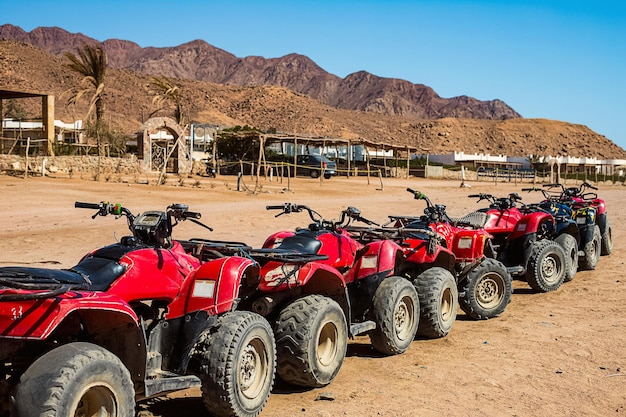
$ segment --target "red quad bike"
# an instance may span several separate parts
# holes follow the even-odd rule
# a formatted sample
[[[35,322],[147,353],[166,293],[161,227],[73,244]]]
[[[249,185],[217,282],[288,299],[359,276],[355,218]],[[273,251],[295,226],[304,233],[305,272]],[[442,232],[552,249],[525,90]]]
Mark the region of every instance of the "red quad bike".
[[[597,197],[597,193],[588,191],[588,189],[598,191],[597,187],[593,186],[589,182],[585,181],[578,187],[565,187],[561,184],[545,184],[544,187],[560,189],[560,199],[566,204],[570,205],[574,211],[580,210],[589,207],[594,208],[596,212],[595,219],[595,223],[599,228],[601,244],[600,251],[600,255],[610,255],[613,249],[612,228],[608,218],[605,201]]]
[[[259,290],[263,295],[240,305],[259,313],[274,322],[278,356],[277,374],[285,381],[299,386],[321,386],[331,381],[337,373],[345,357],[348,339],[360,334],[368,334],[373,347],[382,354],[389,355],[403,353],[414,339],[419,319],[419,299],[413,286],[405,279],[394,274],[397,265],[403,257],[401,249],[393,241],[379,241],[365,246],[352,239],[344,229],[352,220],[372,223],[360,216],[358,209],[350,207],[342,212],[339,221],[326,220],[318,213],[304,205],[286,203],[282,205],[267,206],[267,210],[281,210],[277,216],[306,211],[313,222],[307,227],[292,231],[277,232],[267,238],[262,249],[254,249],[249,253],[257,260],[266,259],[262,264]],[[316,261],[302,264],[277,262],[281,257],[301,257],[305,255],[319,257]]]
[[[249,311],[235,311],[240,295],[248,285],[255,289],[257,282],[250,282],[255,266],[254,260],[240,256],[224,256],[207,262],[202,259],[204,243],[172,241],[172,229],[181,221],[189,220],[199,224],[200,214],[188,211],[187,205],[173,204],[164,211],[147,211],[136,216],[123,206],[104,203],[77,203],[75,207],[97,210],[93,217],[111,215],[127,218],[132,236],[125,236],[119,242],[90,252],[74,267],[61,270],[19,267],[0,267],[0,358],[3,412],[24,417],[45,415],[52,417],[83,416],[135,416],[135,401],[190,387],[201,387],[204,404],[211,413],[218,416],[257,416],[265,405],[274,382],[276,357],[274,333],[264,317]]]
[[[546,292],[553,291],[559,288],[565,280],[569,265],[568,258],[560,243],[551,239],[556,229],[556,220],[553,215],[543,210],[517,208],[517,202],[521,201],[521,197],[516,193],[511,193],[507,197],[497,198],[490,194],[481,193],[468,196],[472,198],[478,198],[478,202],[485,200],[489,201],[490,206],[464,216],[484,228],[494,238],[491,242],[491,256],[501,261],[507,268],[511,275],[521,277],[526,280],[532,289],[538,292]]]
[[[350,226],[346,228],[354,238],[364,244],[381,240],[390,240],[396,242],[402,249],[405,260],[396,266],[396,274],[404,277],[413,283],[418,293],[420,309],[420,317],[417,335],[426,338],[438,338],[446,336],[452,328],[457,316],[458,304],[458,292],[454,275],[455,258],[451,251],[443,246],[440,236],[431,230],[410,228],[385,225],[381,228],[377,227],[366,227]]]
[[[490,253],[490,242],[493,237],[472,219],[453,219],[448,216],[445,205],[439,204],[433,204],[425,194],[408,188],[407,191],[413,194],[415,199],[423,200],[427,203],[423,215],[419,217],[401,216],[390,216],[390,222],[408,229],[424,229],[432,231],[442,238],[442,244],[454,254],[454,263],[456,282],[460,307],[469,316],[474,319],[487,319],[496,317],[502,313],[511,300],[512,288],[512,279],[507,269],[500,261],[486,256],[486,252]]]

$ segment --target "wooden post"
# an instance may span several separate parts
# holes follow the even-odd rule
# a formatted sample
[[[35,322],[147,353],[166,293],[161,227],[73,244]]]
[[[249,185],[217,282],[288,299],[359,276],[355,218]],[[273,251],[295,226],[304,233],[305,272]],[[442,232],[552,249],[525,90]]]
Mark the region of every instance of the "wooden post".
[[[29,153],[30,141],[30,137],[28,137],[27,140],[26,150],[25,159],[25,163],[24,178],[26,179],[28,175],[29,163]]]
[[[406,179],[410,178],[409,177],[410,167],[410,153],[408,145],[406,148],[407,154],[407,164]]]
[[[352,155],[351,148],[351,144],[350,140],[348,140],[347,149],[346,156],[347,154],[347,171],[346,173],[348,179],[350,175],[351,165],[351,159]]]
[[[295,179],[297,168],[297,138],[294,132],[294,155],[293,172],[293,176]]]
[[[370,159],[368,147],[365,145],[364,144],[365,149],[366,159],[367,177],[367,183],[369,186],[370,182]]]

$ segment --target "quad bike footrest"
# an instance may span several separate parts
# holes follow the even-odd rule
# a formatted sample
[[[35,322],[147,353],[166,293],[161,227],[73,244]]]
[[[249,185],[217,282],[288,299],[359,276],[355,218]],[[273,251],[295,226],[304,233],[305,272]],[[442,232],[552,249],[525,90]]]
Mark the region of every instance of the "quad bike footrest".
[[[164,376],[159,378],[146,380],[145,383],[145,397],[147,398],[160,393],[191,388],[200,387],[201,381],[197,376],[191,375],[180,375],[174,374],[177,376]]]
[[[369,320],[359,323],[354,323],[350,325],[350,331],[353,336],[354,336],[365,333],[376,328],[376,325],[374,321]]]
[[[507,270],[511,276],[523,275],[526,271],[524,267],[522,266],[509,266],[511,267],[507,267]]]

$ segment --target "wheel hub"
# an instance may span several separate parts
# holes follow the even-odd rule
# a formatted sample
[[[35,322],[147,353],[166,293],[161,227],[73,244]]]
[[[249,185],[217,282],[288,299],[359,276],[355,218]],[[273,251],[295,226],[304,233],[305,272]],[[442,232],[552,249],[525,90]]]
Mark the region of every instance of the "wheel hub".
[[[409,337],[409,333],[413,319],[412,316],[412,303],[410,298],[406,297],[401,300],[396,309],[394,315],[395,331],[397,336],[400,340],[404,340]]]
[[[265,378],[265,370],[267,366],[267,359],[262,341],[258,339],[254,339],[243,349],[239,370],[239,383],[240,389],[244,396],[251,399],[256,398],[263,387]]]
[[[544,258],[544,259],[541,265],[541,270],[544,277],[547,281],[551,282],[555,281],[558,277],[559,271],[559,261],[552,256],[548,256]]]

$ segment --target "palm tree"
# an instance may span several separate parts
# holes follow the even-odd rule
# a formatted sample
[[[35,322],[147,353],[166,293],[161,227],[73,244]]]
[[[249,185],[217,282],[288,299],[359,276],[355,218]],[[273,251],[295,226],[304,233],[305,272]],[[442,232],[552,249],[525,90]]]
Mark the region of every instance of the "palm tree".
[[[83,44],[82,48],[77,48],[76,55],[70,52],[64,53],[69,62],[66,66],[77,73],[83,76],[81,83],[84,87],[75,91],[68,101],[70,104],[74,104],[84,95],[93,91],[86,117],[87,119],[94,109],[97,123],[103,120],[105,108],[104,101],[105,78],[107,66],[107,59],[106,54],[100,45],[93,46],[88,44]]]
[[[105,52],[100,45],[90,45],[85,43],[82,47],[76,49],[76,54],[66,52],[65,55],[69,62],[65,65],[70,69],[83,76],[81,83],[82,88],[75,89],[69,99],[67,104],[75,104],[85,94],[91,93],[90,101],[87,113],[84,118],[87,120],[95,108],[95,119],[96,117],[95,130],[98,153],[98,165],[95,179],[99,181],[102,152],[102,148],[101,131],[104,129],[103,122],[105,107],[104,99],[105,83],[105,77],[107,66],[107,57]]]
[[[174,118],[179,125],[183,124],[184,119],[182,99],[179,87],[173,83],[173,81],[165,76],[152,77],[152,88],[156,91],[152,101],[157,106],[157,110],[152,113],[153,114],[160,110],[164,107],[165,102],[170,102],[174,107]]]

